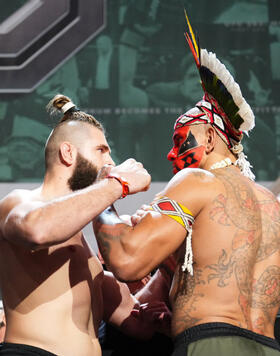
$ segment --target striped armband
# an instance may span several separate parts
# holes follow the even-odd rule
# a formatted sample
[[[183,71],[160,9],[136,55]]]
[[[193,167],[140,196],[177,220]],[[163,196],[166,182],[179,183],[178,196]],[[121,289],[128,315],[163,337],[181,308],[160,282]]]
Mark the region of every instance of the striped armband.
[[[192,226],[194,222],[193,216],[189,209],[188,209],[181,204],[165,196],[161,197],[151,204],[151,209],[155,211],[168,216],[176,221],[184,227],[188,233],[186,239],[186,252],[184,262],[182,266],[183,271],[187,270],[193,276],[193,257],[191,241],[192,239]]]

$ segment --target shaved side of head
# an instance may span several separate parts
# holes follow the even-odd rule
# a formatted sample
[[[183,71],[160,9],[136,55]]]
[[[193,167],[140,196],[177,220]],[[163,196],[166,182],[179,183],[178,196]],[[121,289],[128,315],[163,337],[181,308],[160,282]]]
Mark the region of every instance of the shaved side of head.
[[[54,163],[59,161],[59,151],[61,143],[68,142],[78,148],[82,146],[90,137],[91,130],[94,126],[89,123],[80,121],[73,121],[69,120],[61,123],[52,131],[46,143],[45,150],[45,160],[46,170],[50,169],[54,164]],[[95,127],[97,129],[102,130],[101,128]]]
[[[102,125],[95,117],[84,112],[77,108],[70,98],[61,94],[57,94],[47,105],[47,110],[51,115],[59,112],[64,113],[57,125],[50,134],[45,146],[45,165],[46,171],[51,169],[56,162],[60,162],[60,158],[59,153],[61,144],[64,142],[68,142],[73,145],[78,149],[83,146],[85,142],[87,142],[93,129],[98,130],[104,133],[104,129]]]

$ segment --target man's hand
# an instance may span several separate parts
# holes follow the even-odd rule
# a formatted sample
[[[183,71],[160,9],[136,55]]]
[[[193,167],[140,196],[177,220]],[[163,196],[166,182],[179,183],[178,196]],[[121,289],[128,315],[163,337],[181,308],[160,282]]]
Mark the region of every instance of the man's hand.
[[[132,226],[134,226],[138,224],[147,214],[152,212],[150,205],[147,205],[145,204],[141,206],[141,208],[136,211],[131,217],[131,222]]]
[[[123,180],[127,182],[129,187],[129,194],[135,194],[135,193],[148,190],[151,182],[151,177],[149,173],[143,167],[142,163],[138,162],[131,158],[121,164],[117,166],[111,168],[109,174],[112,175],[117,175]]]
[[[133,309],[131,313],[134,317],[138,318],[141,322],[141,323],[146,324],[149,329],[162,333],[170,337],[171,331],[171,316],[172,316],[171,312],[164,302],[158,301],[154,301],[156,302],[152,302],[141,304],[138,309]]]
[[[161,192],[160,192],[156,194],[153,200],[150,204],[150,205],[144,204],[131,216],[131,222],[132,226],[134,226],[136,225],[149,213],[153,215],[154,215],[158,214],[151,209],[151,205],[157,200],[164,194]]]

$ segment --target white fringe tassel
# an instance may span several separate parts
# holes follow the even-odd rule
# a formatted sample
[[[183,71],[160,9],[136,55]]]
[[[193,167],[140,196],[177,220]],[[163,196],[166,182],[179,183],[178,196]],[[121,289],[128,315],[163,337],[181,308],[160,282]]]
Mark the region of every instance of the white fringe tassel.
[[[193,274],[193,261],[192,242],[192,229],[190,226],[188,229],[188,235],[186,239],[186,251],[185,256],[184,263],[182,266],[182,270],[184,273],[186,269],[192,276]]]
[[[246,158],[247,158],[243,151],[243,145],[240,143],[236,144],[238,145],[233,146],[232,151],[232,152],[238,156],[238,158],[234,164],[240,168],[242,174],[250,179],[254,181],[255,180],[255,176],[251,170],[252,165],[250,163]]]

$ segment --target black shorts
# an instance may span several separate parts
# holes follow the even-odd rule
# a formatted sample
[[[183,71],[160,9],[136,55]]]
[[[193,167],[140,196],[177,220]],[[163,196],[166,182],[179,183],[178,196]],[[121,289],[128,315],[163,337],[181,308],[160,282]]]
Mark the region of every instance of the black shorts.
[[[237,356],[280,356],[280,346],[276,340],[230,324],[216,322],[214,323],[207,323],[195,326],[179,334],[175,339],[174,351],[172,356]]]
[[[23,355],[32,356],[58,356],[56,355],[40,348],[29,345],[13,343],[7,343],[3,342],[5,343],[0,343],[0,356],[6,355],[13,356],[25,356]]]

